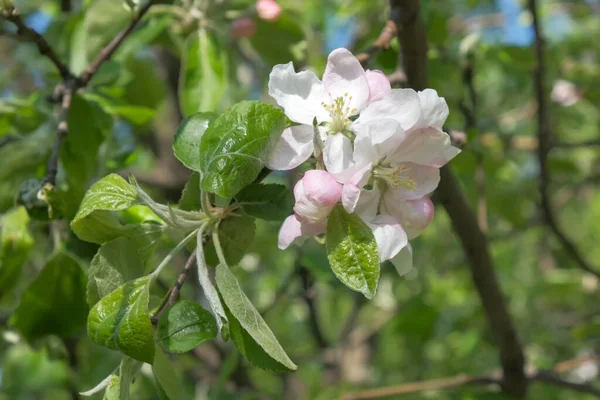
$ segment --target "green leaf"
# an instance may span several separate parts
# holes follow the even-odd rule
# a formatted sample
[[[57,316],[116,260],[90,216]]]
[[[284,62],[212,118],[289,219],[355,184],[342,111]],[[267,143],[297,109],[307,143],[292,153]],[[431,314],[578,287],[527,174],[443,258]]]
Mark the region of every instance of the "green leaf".
[[[143,276],[145,272],[145,263],[140,256],[137,250],[137,244],[135,240],[127,237],[120,237],[102,245],[92,261],[91,266],[88,272],[87,297],[88,304],[92,306],[126,282]]]
[[[76,259],[68,253],[61,252],[53,255],[36,278],[29,286],[23,294],[20,304],[10,319],[10,324],[16,327],[27,339],[31,341],[46,335],[54,334],[63,337],[70,337],[79,333],[85,325],[85,321],[88,311],[88,307],[85,301],[85,292],[86,280],[85,273]]]
[[[116,218],[109,213],[104,212],[99,216],[93,215],[103,211],[117,211],[124,210],[136,204],[137,196],[136,190],[131,186],[121,177],[115,174],[111,174],[103,178],[94,184],[88,191],[82,201],[79,210],[76,215],[71,224],[72,229],[81,240],[102,243],[107,238],[107,231],[113,231],[121,225]]]
[[[22,272],[22,267],[34,243],[33,238],[27,227],[30,220],[29,216],[24,207],[18,207],[5,215],[1,220],[0,243],[0,299],[16,287]]]
[[[185,116],[201,111],[215,111],[222,102],[228,86],[227,52],[222,51],[222,47],[217,41],[216,37],[204,29],[200,29],[189,37],[186,41],[182,62],[182,69],[180,77],[179,94],[181,108]]]
[[[218,332],[216,321],[212,314],[196,303],[191,301],[184,300],[178,302],[167,310],[160,319],[158,326],[158,338],[164,349],[171,353],[183,353],[193,349],[206,340],[215,338]]]
[[[276,22],[268,21],[260,19],[256,20],[257,29],[256,33],[250,40],[253,46],[267,63],[271,65],[286,63],[292,60],[301,58],[301,52],[298,45],[305,39],[302,28],[297,21],[291,16],[287,15],[283,15]],[[299,48],[296,51],[295,47]]]
[[[201,209],[201,203],[200,176],[198,172],[194,172],[190,177],[184,188],[178,205],[180,209],[187,211],[196,211]]]
[[[216,272],[216,280],[217,286],[225,304],[231,313],[239,322],[241,326],[256,342],[268,355],[284,367],[290,370],[296,370],[296,366],[289,358],[266,323],[253,305],[243,292],[236,278],[225,264],[218,264]]]
[[[243,188],[253,182],[259,174],[267,159],[270,145],[281,135],[286,123],[286,118],[283,112],[278,108],[255,101],[244,101],[237,104],[222,114],[210,124],[204,135],[200,144],[200,159],[202,175],[201,188],[211,193],[215,193],[224,198],[230,198],[234,196]]]
[[[154,118],[156,111],[151,108],[139,105],[134,105],[118,99],[105,95],[97,93],[88,92],[83,95],[86,99],[95,103],[100,107],[108,114],[116,117],[120,117],[136,125],[143,125],[149,122]]]
[[[152,367],[153,372],[157,382],[166,395],[171,400],[182,400],[191,397],[186,395],[183,389],[184,383],[182,378],[177,368],[159,346],[157,346],[155,352],[155,358]]]
[[[284,219],[293,212],[293,196],[286,186],[277,184],[251,184],[240,191],[236,196],[236,201],[242,205],[242,208],[245,213],[256,218],[278,221]]]
[[[255,234],[255,220],[251,217],[242,215],[240,216],[232,216],[222,221],[219,225],[218,231],[220,243],[227,262],[231,265],[237,264],[243,257],[254,240]],[[206,243],[204,247],[205,251],[206,262],[210,265],[217,265],[219,262],[212,241]]]
[[[184,120],[180,125],[177,131],[174,139],[173,148],[175,156],[188,168],[195,171],[200,171],[200,144],[201,138],[211,122],[217,118],[217,114],[210,112],[200,112],[192,115]]]
[[[380,264],[376,241],[372,231],[361,219],[358,215],[348,213],[338,204],[329,217],[327,227],[326,246],[331,267],[338,279],[353,290],[363,293],[369,299],[373,298],[376,292],[380,273]]]
[[[101,299],[92,309],[88,317],[88,336],[96,343],[121,352],[137,360],[148,363],[152,363],[154,356],[154,344],[152,332],[152,326],[148,309],[149,297],[149,289],[151,281],[151,276],[146,276],[126,283]]]
[[[249,360],[254,365],[262,369],[280,372],[288,372],[290,369],[277,361],[267,354],[263,349],[241,325],[239,321],[233,316],[227,307],[225,309],[229,323],[230,335],[241,354]]]

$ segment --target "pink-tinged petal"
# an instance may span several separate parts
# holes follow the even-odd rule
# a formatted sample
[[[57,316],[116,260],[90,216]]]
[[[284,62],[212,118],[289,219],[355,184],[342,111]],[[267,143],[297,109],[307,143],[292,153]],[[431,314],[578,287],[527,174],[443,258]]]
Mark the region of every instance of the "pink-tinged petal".
[[[360,164],[371,163],[376,163],[388,155],[396,151],[404,140],[405,134],[397,121],[385,118],[375,121],[371,121],[367,123],[358,125],[356,129],[356,134],[353,158],[355,162]]]
[[[259,18],[270,21],[274,21],[278,20],[282,12],[281,8],[277,2],[273,0],[258,0],[256,4],[256,8]]]
[[[306,125],[299,125],[285,129],[281,136],[275,145],[271,152],[270,158],[267,164],[268,168],[275,170],[290,170],[300,165],[310,157],[314,150],[314,131],[312,126]]]
[[[421,106],[421,120],[419,124],[421,126],[431,126],[441,128],[447,119],[449,112],[448,106],[444,98],[438,96],[437,91],[430,89],[426,89],[418,93]]]
[[[370,121],[376,121],[385,118],[393,119],[399,123],[404,130],[407,130],[419,123],[421,116],[421,109],[419,97],[416,91],[409,89],[392,89],[391,93],[381,99],[368,104],[366,108],[361,112],[360,116],[354,123],[358,125],[366,123]]]
[[[360,198],[354,212],[360,216],[364,220],[369,221],[374,219],[379,210],[379,204],[381,196],[380,190],[375,185],[371,190],[367,190],[363,189],[361,193]]]
[[[310,224],[320,223],[327,218],[336,204],[340,201],[342,193],[342,187],[328,172],[321,170],[312,170],[305,173],[304,177],[295,185],[294,190],[295,201],[294,210],[295,214],[298,220],[303,223]]]
[[[352,143],[349,138],[341,134],[336,134],[334,135],[329,135],[326,140],[323,155],[325,166],[329,173],[330,173],[337,178],[339,174],[346,170],[351,166],[352,160]]]
[[[304,194],[313,201],[325,206],[333,206],[340,201],[342,192],[342,187],[327,171],[321,170],[311,170],[306,172],[302,180],[304,188]]]
[[[413,252],[412,247],[409,242],[395,257],[391,259],[391,261],[400,276],[406,275],[413,267]]]
[[[387,213],[395,217],[401,224],[407,234],[409,239],[413,239],[419,236],[427,227],[431,222],[434,216],[434,206],[431,200],[426,196],[419,199],[404,201],[398,200],[393,196],[384,196],[382,207],[383,212]]]
[[[391,259],[399,253],[408,243],[407,236],[399,222],[391,216],[387,215],[379,215],[370,221],[365,221],[367,224],[373,231],[376,240],[381,262]]]
[[[322,222],[314,224],[310,224],[302,223],[297,219],[295,215],[290,215],[284,222],[279,232],[278,247],[283,250],[295,241],[297,241],[302,237],[309,237],[318,235],[326,232],[326,220]]]
[[[369,163],[361,167],[357,165],[351,169],[354,173],[349,178],[344,185],[342,195],[342,203],[346,211],[350,213],[354,212],[359,200],[363,186],[367,183],[371,175],[371,170],[372,164]]]
[[[295,72],[292,62],[278,65],[273,67],[268,84],[269,89],[269,93],[284,110],[286,114],[291,120],[295,122],[312,126],[315,116],[319,122],[329,121],[329,113],[323,108],[322,103],[329,101],[329,97],[322,83],[312,71]]]
[[[392,90],[391,85],[386,75],[382,71],[376,70],[367,70],[365,73],[369,87],[370,93],[368,101],[371,102],[381,99],[386,96],[390,94]]]
[[[339,48],[330,53],[325,72],[323,76],[323,84],[330,97],[330,101],[328,103],[337,98],[347,96],[345,104],[349,109],[357,109],[353,114],[360,112],[368,101],[369,95],[369,87],[366,75],[364,70],[357,58],[349,51],[343,48]]]
[[[302,236],[301,224],[294,215],[290,215],[292,216],[287,217],[279,231],[278,243],[278,247],[283,250],[287,248],[291,244],[299,237]]]
[[[433,127],[427,127],[410,130],[398,150],[390,157],[397,162],[410,162],[440,168],[461,152],[461,150],[452,146],[449,135],[437,128]]]
[[[388,195],[393,195],[398,200],[415,200],[431,193],[437,188],[440,180],[440,174],[438,168],[411,163],[403,163],[402,166],[406,169],[401,175],[407,179],[410,179],[415,186],[411,188],[401,186],[396,189],[388,188]]]

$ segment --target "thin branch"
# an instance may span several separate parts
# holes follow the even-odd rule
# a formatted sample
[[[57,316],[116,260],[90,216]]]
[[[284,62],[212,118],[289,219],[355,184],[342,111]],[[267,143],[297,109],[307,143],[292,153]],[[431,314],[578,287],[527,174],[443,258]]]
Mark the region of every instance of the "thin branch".
[[[314,282],[308,269],[302,265],[298,265],[298,274],[301,278],[303,285],[303,298],[307,305],[309,312],[309,321],[311,332],[319,348],[324,349],[328,348],[329,344],[324,335],[320,326],[317,309],[315,302],[315,297]]]
[[[492,333],[499,347],[503,376],[502,386],[505,392],[519,398],[524,397],[527,389],[527,381],[524,370],[525,358],[520,341],[497,280],[494,264],[489,252],[486,235],[481,230],[475,215],[449,166],[441,168],[441,180],[437,193],[451,220],[454,230],[458,236],[469,261],[472,278],[480,296]],[[427,32],[420,16],[419,0],[391,0],[392,16],[397,23],[402,52],[402,61],[408,78],[409,86],[416,90],[426,89],[428,80],[427,63]]]
[[[535,381],[543,382],[549,384],[566,388],[575,391],[594,395],[600,398],[600,389],[599,389],[588,384],[568,381],[561,378],[555,374],[551,372],[544,371],[540,371],[534,375],[530,380]]]
[[[544,39],[541,32],[541,24],[537,10],[536,0],[528,0],[528,7],[533,19],[533,24],[535,36],[535,53],[537,60],[537,65],[534,72],[535,91],[538,105],[537,109],[538,131],[538,157],[540,169],[540,178],[539,187],[541,199],[541,208],[547,225],[552,231],[565,250],[580,268],[600,278],[600,272],[594,269],[584,258],[577,247],[560,228],[553,211],[550,196],[550,186],[551,178],[548,163],[548,156],[552,148],[553,141],[551,126],[547,109],[547,104],[544,86],[545,76],[545,68]]]
[[[17,35],[27,40],[32,42],[37,46],[39,53],[48,58],[55,66],[63,79],[65,80],[73,76],[72,75],[67,65],[60,60],[60,59],[49,43],[44,38],[44,37],[31,28],[27,27],[22,19],[18,10],[10,6],[9,8],[3,9],[1,13],[2,17],[14,24],[17,28]]]
[[[448,390],[467,385],[484,385],[495,384],[499,386],[500,382],[498,378],[490,376],[482,376],[458,375],[458,376],[433,380],[414,382],[395,386],[379,388],[353,393],[349,393],[342,396],[342,400],[357,400],[372,399],[390,396],[396,396],[427,391],[431,391]]]
[[[365,64],[374,56],[381,51],[389,48],[391,42],[395,37],[397,33],[397,28],[395,22],[391,20],[388,20],[382,31],[379,36],[365,51],[360,53],[355,56],[361,64]]]
[[[467,385],[487,385],[491,384],[502,385],[501,371],[494,371],[488,374],[479,376],[465,375],[460,375],[453,377],[408,383],[404,384],[361,391],[352,393],[347,393],[342,396],[342,400],[358,400],[373,399],[390,396],[396,396],[427,391],[435,391],[453,389]],[[599,355],[591,355],[562,362],[558,364],[550,371],[541,371],[531,368],[526,377],[527,381],[538,381],[560,386],[584,393],[594,394],[600,397],[600,391],[591,385],[580,383],[571,382],[563,379],[558,376],[559,373],[566,372],[587,363],[600,361]]]
[[[189,257],[185,264],[183,269],[178,278],[173,288],[171,289],[168,300],[161,305],[161,306],[152,317],[151,320],[155,326],[164,312],[169,308],[176,303],[179,297],[180,291],[188,276],[190,271],[194,268],[196,261],[195,252],[189,256]]]
[[[68,80],[62,92],[61,108],[59,114],[58,130],[55,144],[50,158],[48,163],[47,172],[47,182],[53,186],[56,184],[56,178],[58,170],[58,164],[62,142],[68,134],[69,128],[68,121],[68,117],[72,101],[74,90],[74,84],[72,80]]]
[[[78,87],[82,87],[86,86],[100,68],[102,64],[110,59],[123,42],[135,28],[140,21],[157,0],[149,0],[139,11],[135,17],[130,21],[129,25],[112,40],[107,46],[102,49],[96,58],[84,72],[83,72],[78,80]]]
[[[600,147],[600,140],[588,140],[590,141],[574,142],[560,142],[556,143],[553,147],[564,149],[579,149],[587,147]]]

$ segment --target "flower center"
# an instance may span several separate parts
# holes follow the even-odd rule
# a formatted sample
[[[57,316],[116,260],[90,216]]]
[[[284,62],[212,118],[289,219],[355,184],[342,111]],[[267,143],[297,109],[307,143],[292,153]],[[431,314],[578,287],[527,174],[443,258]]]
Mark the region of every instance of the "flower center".
[[[331,104],[322,103],[322,105],[329,114],[331,121],[327,123],[328,133],[334,134],[339,133],[346,134],[351,131],[349,128],[352,122],[349,118],[357,112],[356,108],[351,109],[348,105],[353,98],[346,93],[342,96],[335,98]]]
[[[407,174],[410,170],[404,165],[399,167],[383,166],[378,166],[373,169],[372,174],[374,178],[384,182],[388,185],[395,189],[402,187],[412,191],[416,190],[416,184],[414,180]]]

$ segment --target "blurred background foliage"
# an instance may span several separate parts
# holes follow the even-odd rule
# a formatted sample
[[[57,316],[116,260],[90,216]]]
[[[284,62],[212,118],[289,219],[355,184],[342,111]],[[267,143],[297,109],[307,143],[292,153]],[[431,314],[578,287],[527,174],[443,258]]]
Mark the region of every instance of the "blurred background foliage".
[[[172,360],[188,398],[335,399],[343,392],[463,374],[475,374],[498,369],[498,354],[460,246],[440,206],[431,227],[415,242],[415,268],[406,277],[398,277],[392,266],[384,266],[377,297],[369,303],[339,283],[329,269],[323,246],[311,241],[285,252],[277,249],[278,223],[259,222],[253,247],[235,270],[245,289],[298,367],[296,374],[277,374],[257,369],[243,360],[231,343],[207,343]],[[133,173],[157,199],[176,203],[189,175],[172,155],[171,140],[181,119],[197,111],[221,111],[244,98],[272,102],[267,93],[268,74],[273,65],[293,61],[297,69],[310,68],[321,75],[329,51],[344,46],[358,53],[368,48],[383,30],[390,11],[385,0],[279,0],[283,13],[277,21],[260,20],[250,0],[181,0],[174,9],[162,1],[76,98],[69,117],[70,131],[63,145],[57,188],[64,205],[54,212],[71,220],[88,185],[110,172]],[[452,164],[489,240],[500,282],[531,366],[542,368],[600,350],[600,291],[598,278],[579,269],[542,221],[539,209],[536,110],[532,71],[536,64],[531,17],[521,0],[422,0],[421,5],[429,40],[429,85],[447,99],[451,112],[445,128],[464,143],[463,152]],[[77,289],[66,302],[58,282],[46,282],[50,304],[61,308],[52,312],[53,325],[69,325],[69,334],[37,334],[29,340],[7,322],[55,248],[66,248],[86,270],[98,246],[78,241],[64,220],[39,220],[26,194],[44,177],[56,134],[55,107],[46,100],[60,79],[52,64],[31,44],[19,40],[10,22],[0,24],[0,400],[77,398],[76,392],[91,388],[117,367],[119,355],[91,343],[85,336],[85,319],[77,318]],[[600,40],[599,0],[539,1],[547,47],[547,92],[556,145],[550,155],[551,198],[561,226],[588,261],[600,267],[600,167]],[[127,24],[132,14],[121,0],[15,0],[27,25],[42,33],[76,74],[84,70],[97,53]],[[483,387],[462,387],[448,392],[410,394],[406,399],[503,399],[501,394]],[[394,77],[396,88],[404,85],[398,66],[399,43],[394,38],[389,49],[377,53],[366,65]],[[536,383],[530,389],[530,399],[587,399],[593,397]],[[133,387],[132,399],[159,399],[152,375],[144,367]],[[598,367],[592,362],[571,371],[571,380],[597,381]],[[254,34],[242,37],[231,28],[239,18],[249,18],[255,26]],[[173,285],[184,257],[161,277],[165,289]],[[191,278],[182,291],[184,298],[205,300]],[[293,184],[298,174],[273,174],[266,180]],[[14,202],[17,196],[29,206],[30,214]],[[144,219],[143,210],[123,216]],[[29,311],[36,315],[49,311],[41,306]]]

